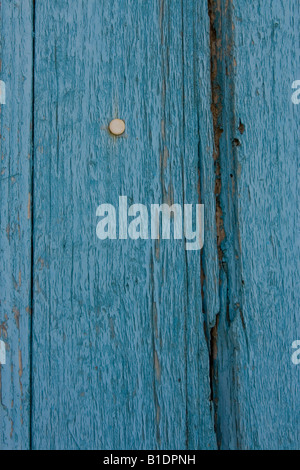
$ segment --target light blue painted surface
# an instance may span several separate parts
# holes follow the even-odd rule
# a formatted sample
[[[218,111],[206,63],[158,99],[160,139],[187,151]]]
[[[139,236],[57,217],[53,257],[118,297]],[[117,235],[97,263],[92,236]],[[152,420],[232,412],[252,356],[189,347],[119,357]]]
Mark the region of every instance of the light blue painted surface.
[[[221,203],[226,237],[222,245],[223,261],[221,296],[221,313],[219,317],[217,367],[218,374],[217,395],[219,400],[218,413],[218,437],[222,448],[261,449],[300,449],[300,368],[291,362],[293,340],[300,338],[299,281],[300,262],[299,251],[299,108],[292,104],[292,83],[300,75],[299,48],[299,33],[300,5],[298,1],[265,1],[249,2],[234,0],[222,6],[223,30],[222,38],[224,54],[220,63],[219,76],[224,92],[221,104],[224,129],[220,142],[220,159],[222,180]],[[216,25],[222,17],[217,13]]]
[[[0,334],[7,346],[8,365],[1,366],[0,448],[73,449],[215,449],[299,448],[299,368],[291,363],[291,343],[300,337],[299,325],[298,140],[298,108],[291,102],[291,83],[299,77],[299,1],[293,0],[254,1],[106,0],[36,0],[33,22],[32,1],[13,2],[1,2],[1,76],[7,87],[6,106],[1,105]],[[183,241],[99,241],[96,237],[96,208],[105,202],[117,205],[119,195],[127,195],[130,203],[203,203],[205,207],[205,244],[203,252],[185,252]],[[126,121],[126,135],[117,139],[108,134],[107,125],[116,116]],[[34,167],[30,155],[34,136]],[[31,284],[31,248],[33,252],[33,275]],[[32,94],[34,61],[34,101]]]
[[[30,376],[29,358],[30,352],[30,296],[31,274],[31,129],[32,103],[32,2],[24,0],[18,4],[7,0],[2,0],[0,7],[1,28],[0,33],[0,79],[6,84],[6,105],[0,105],[0,124],[1,128],[0,153],[0,320],[0,339],[6,343],[6,366],[0,366],[0,427],[0,448],[28,449],[29,443],[29,416],[30,394],[29,384]]]
[[[210,399],[208,346],[204,335],[201,294],[200,251],[187,254],[183,242],[121,241],[99,241],[96,237],[96,208],[102,203],[118,204],[119,195],[127,195],[130,203],[199,203],[199,164],[206,170],[204,197],[211,209],[206,220],[212,227],[207,232],[208,246],[215,239],[213,186],[212,131],[210,122],[209,21],[206,5],[194,3],[182,8],[181,2],[92,1],[58,2],[45,1],[36,4],[35,113],[34,280],[32,430],[34,448],[171,449],[216,447]],[[120,117],[126,121],[126,136],[117,139],[108,134],[107,127],[113,117]],[[212,250],[206,264],[208,285],[216,291],[216,254]]]

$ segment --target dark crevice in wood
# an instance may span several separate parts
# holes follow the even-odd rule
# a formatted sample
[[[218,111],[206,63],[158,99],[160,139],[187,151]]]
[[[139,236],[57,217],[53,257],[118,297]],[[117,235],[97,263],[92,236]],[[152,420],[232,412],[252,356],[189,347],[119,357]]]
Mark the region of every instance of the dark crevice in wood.
[[[210,339],[209,337],[210,345],[210,353],[209,357],[210,365],[210,377],[211,397],[211,401],[213,405],[214,420],[215,434],[218,439],[217,425],[218,419],[218,398],[216,385],[218,378],[217,373],[217,369],[215,365],[215,361],[217,360],[218,348],[218,330],[220,315],[219,317],[219,313],[216,318],[216,323],[214,327],[210,331]],[[217,439],[218,449],[220,446]]]
[[[208,0],[208,10],[210,22],[210,48],[211,70],[211,110],[213,123],[214,141],[214,148],[213,155],[215,170],[215,189],[216,211],[216,222],[217,246],[220,268],[223,262],[224,256],[222,248],[222,243],[226,237],[223,220],[223,212],[221,204],[221,197],[222,181],[220,155],[220,140],[223,133],[222,123],[223,105],[222,88],[218,80],[219,68],[219,59],[222,52],[219,45],[220,44],[219,31],[217,31],[216,16],[220,8],[220,0]],[[220,315],[218,314],[216,318],[216,323],[207,333],[209,344],[209,356],[211,401],[213,409],[215,434],[216,434],[218,449],[220,449],[220,443],[218,437],[218,389],[217,385],[218,379],[218,373],[216,364],[218,351],[218,330]]]
[[[211,75],[212,102],[211,109],[213,121],[214,137],[215,186],[217,242],[220,268],[220,300],[222,307],[215,326],[210,330],[210,372],[212,396],[215,415],[215,430],[218,442],[218,447],[222,448],[223,437],[221,427],[222,416],[218,406],[220,398],[227,394],[232,402],[232,411],[235,416],[236,427],[234,431],[236,435],[236,447],[239,448],[238,438],[239,434],[238,404],[235,398],[235,390],[228,384],[219,384],[218,357],[218,326],[222,319],[228,333],[235,318],[239,313],[245,332],[246,326],[243,316],[242,300],[241,296],[242,282],[241,251],[239,231],[238,200],[238,151],[242,144],[241,137],[245,131],[245,125],[236,117],[235,106],[235,75],[236,61],[234,55],[234,37],[233,14],[234,8],[232,0],[208,0],[208,5],[210,21]],[[235,369],[234,364],[227,364],[229,377],[234,375]],[[222,294],[224,283],[226,281],[227,293]],[[222,334],[226,330],[222,326]]]

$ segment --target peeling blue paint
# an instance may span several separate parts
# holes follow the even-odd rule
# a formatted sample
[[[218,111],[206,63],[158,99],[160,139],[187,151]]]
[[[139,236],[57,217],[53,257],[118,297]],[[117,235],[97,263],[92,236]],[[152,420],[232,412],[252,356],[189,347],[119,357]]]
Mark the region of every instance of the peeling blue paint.
[[[6,344],[6,364],[0,366],[0,449],[143,449],[147,450],[222,449],[298,449],[300,444],[299,367],[292,362],[292,346],[300,336],[299,308],[298,151],[299,117],[297,80],[299,76],[299,2],[295,0],[259,0],[250,3],[240,0],[153,0],[146,2],[139,0],[53,0],[13,2],[2,0],[0,7],[1,79],[9,88],[9,97],[1,108],[0,195],[0,340]],[[205,243],[202,252],[186,252],[184,240],[97,240],[95,215],[98,205],[109,202],[116,207],[121,195],[148,206],[154,203],[205,204]],[[112,136],[107,128],[114,118],[124,119],[127,131],[120,137]]]

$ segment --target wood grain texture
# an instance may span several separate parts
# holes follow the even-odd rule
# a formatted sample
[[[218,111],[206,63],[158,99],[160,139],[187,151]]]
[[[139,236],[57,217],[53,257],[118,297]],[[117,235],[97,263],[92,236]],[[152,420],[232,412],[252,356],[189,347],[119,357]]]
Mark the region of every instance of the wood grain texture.
[[[1,105],[0,118],[1,127],[0,154],[0,322],[0,339],[6,343],[6,365],[0,366],[0,449],[27,449],[29,445],[30,399],[30,296],[31,274],[31,153],[32,81],[32,1],[26,0],[18,3],[6,0],[2,0],[0,6],[1,29],[0,34],[0,79],[6,83],[6,105]]]
[[[298,0],[150,0],[28,0],[0,2],[0,79],[6,83],[6,105],[1,105],[0,172],[0,340],[5,342],[7,364],[0,367],[0,449],[250,449],[300,449],[300,368],[292,364],[292,342],[300,338],[299,297],[299,106],[292,103],[292,83],[300,78],[299,31],[300,5]],[[96,236],[96,208],[104,202],[118,206],[119,195],[127,195],[129,203],[205,204],[205,240],[202,252],[186,252],[183,241],[98,240]],[[116,139],[107,129],[113,118],[125,119],[127,133]]]
[[[219,104],[218,126],[224,126],[220,144],[220,160],[222,180],[222,189],[220,198],[226,237],[223,243],[221,305],[218,333],[218,350],[215,375],[218,401],[218,438],[221,448],[244,449],[300,449],[300,407],[299,388],[300,370],[291,363],[292,342],[300,336],[299,296],[299,110],[291,101],[292,83],[299,75],[299,2],[295,0],[280,0],[247,2],[240,0],[215,2],[215,29],[223,51],[218,58],[218,83],[223,92]]]
[[[34,299],[33,334],[32,446],[36,449],[208,449],[216,446],[210,397],[209,347],[203,324],[213,325],[218,311],[218,264],[216,242],[212,122],[210,110],[210,74],[209,19],[206,2],[114,0],[56,1],[36,1],[35,86]],[[206,241],[203,265],[206,313],[202,314],[200,252],[187,253],[183,242],[119,241],[99,241],[96,237],[96,209],[100,203],[113,203],[117,208],[119,195],[127,195],[130,203],[197,203],[201,200],[206,206]],[[106,130],[110,120],[117,117],[126,121],[126,135],[117,140]]]

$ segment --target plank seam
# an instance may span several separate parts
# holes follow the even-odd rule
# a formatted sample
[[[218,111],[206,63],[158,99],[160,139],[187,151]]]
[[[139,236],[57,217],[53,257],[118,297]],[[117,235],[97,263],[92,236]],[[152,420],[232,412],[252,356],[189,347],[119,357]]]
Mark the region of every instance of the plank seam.
[[[236,63],[234,55],[235,44],[234,35],[234,23],[233,19],[234,9],[233,0],[208,0],[208,7],[210,19],[211,77],[212,104],[211,109],[213,118],[214,140],[214,154],[216,181],[215,189],[217,241],[220,271],[219,288],[220,303],[221,307],[215,325],[210,332],[210,364],[212,397],[215,413],[215,429],[218,441],[218,449],[222,448],[223,436],[221,432],[222,417],[218,411],[218,405],[220,398],[228,394],[231,402],[232,420],[235,424],[234,432],[237,450],[241,447],[239,440],[240,430],[238,404],[235,385],[230,390],[231,384],[227,384],[228,389],[222,389],[219,384],[218,369],[218,345],[219,339],[218,328],[221,317],[225,321],[227,334],[226,342],[230,353],[235,351],[230,341],[230,329],[238,315],[244,331],[247,345],[248,341],[243,311],[242,288],[243,287],[239,225],[238,200],[238,149],[241,144],[239,136],[245,132],[245,126],[237,117],[235,113],[235,71]],[[230,375],[234,379],[236,373],[234,362],[226,365]],[[227,423],[223,423],[222,428],[226,427]]]
[[[33,363],[33,309],[34,287],[34,166],[35,132],[35,60],[35,21],[36,17],[35,12],[35,0],[33,0],[32,7],[32,120],[32,134],[31,167],[31,269],[30,292],[30,310],[31,314],[30,337],[30,372],[29,370],[30,377],[29,381],[30,395],[30,407],[29,411],[30,415],[29,420],[29,448],[31,451],[33,447],[32,442],[33,438],[32,434],[33,414]]]
[[[187,311],[189,304],[189,286],[188,265],[187,252],[186,249],[184,253],[185,261],[185,271],[186,297],[186,304],[184,329],[185,345],[185,375],[186,373],[185,382],[186,404],[185,416],[186,436],[186,450],[190,449],[189,448],[189,433],[189,410],[188,401],[188,365],[187,324]],[[182,199],[184,203],[186,198],[185,191],[185,183],[184,179],[185,169],[185,140],[186,136],[185,111],[185,60],[184,53],[185,49],[184,38],[184,9],[183,0],[181,2],[181,10],[182,32],[182,71],[183,75],[182,98],[183,134],[183,141],[182,164]]]
[[[220,122],[223,112],[221,94],[221,88],[217,82],[218,72],[218,61],[217,32],[215,22],[216,17],[219,6],[217,0],[208,0],[208,11],[210,23],[210,41],[211,81],[211,110],[213,126],[213,139],[214,147],[213,154],[215,173],[215,205],[216,211],[215,218],[217,238],[217,248],[220,267],[219,276],[219,284],[221,281],[221,275],[222,263],[224,255],[221,244],[226,237],[223,222],[223,214],[220,197],[221,194],[222,180],[220,158],[220,141],[223,130]],[[213,408],[214,418],[214,427],[217,440],[217,444],[219,451],[221,446],[218,436],[218,415],[217,374],[216,363],[218,351],[217,345],[218,335],[218,328],[220,315],[220,311],[216,316],[216,323],[209,331],[207,341],[208,341],[209,359],[211,400]]]

